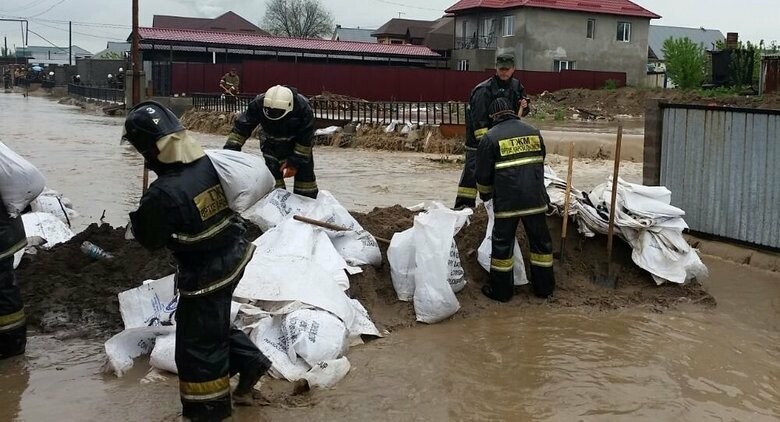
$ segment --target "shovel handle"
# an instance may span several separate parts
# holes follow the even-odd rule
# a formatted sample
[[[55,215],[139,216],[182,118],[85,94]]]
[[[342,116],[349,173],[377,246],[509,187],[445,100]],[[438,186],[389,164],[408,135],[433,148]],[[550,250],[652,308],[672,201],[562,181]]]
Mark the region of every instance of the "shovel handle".
[[[299,215],[294,215],[292,219],[302,222],[316,226],[336,231],[349,231],[352,230],[345,227],[322,221],[313,219]],[[389,244],[390,240],[374,236],[377,241],[382,243]]]
[[[572,181],[574,148],[575,144],[573,141],[569,146],[568,169],[567,179],[565,193],[564,206],[564,210],[562,228],[562,239],[565,239],[567,235],[568,219],[569,210],[570,204],[570,197]]]
[[[611,261],[613,242],[614,226],[618,181],[620,162],[621,147],[622,141],[623,127],[622,122],[618,127],[617,137],[615,151],[614,166],[612,182],[611,200],[608,229],[608,238],[607,249],[608,261],[611,267]]]

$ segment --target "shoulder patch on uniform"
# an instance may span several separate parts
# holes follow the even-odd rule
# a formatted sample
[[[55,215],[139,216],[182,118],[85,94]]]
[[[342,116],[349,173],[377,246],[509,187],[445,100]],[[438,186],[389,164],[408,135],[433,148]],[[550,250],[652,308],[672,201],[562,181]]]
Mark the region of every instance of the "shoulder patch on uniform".
[[[202,221],[205,221],[222,211],[228,208],[227,200],[221,185],[215,185],[194,197],[194,205],[198,208]]]
[[[541,144],[540,137],[536,135],[530,135],[532,136],[527,136],[503,139],[498,142],[501,157],[506,156],[529,152],[536,152],[541,151]]]

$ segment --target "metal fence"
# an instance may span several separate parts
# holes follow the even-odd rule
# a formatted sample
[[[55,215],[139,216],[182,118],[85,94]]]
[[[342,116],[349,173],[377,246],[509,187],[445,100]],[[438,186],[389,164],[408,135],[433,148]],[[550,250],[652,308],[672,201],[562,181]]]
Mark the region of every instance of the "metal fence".
[[[672,190],[672,204],[687,211],[685,218],[691,230],[774,248],[780,248],[780,154],[780,111],[671,104],[661,104],[660,183]]]
[[[465,124],[465,103],[455,102],[372,102],[352,100],[338,100],[314,98],[310,101],[315,117],[324,120],[386,124],[393,122],[398,122],[422,125],[460,125]],[[256,96],[244,94],[234,97],[215,94],[205,94],[199,93],[192,95],[194,107],[199,109],[225,112],[245,110],[249,103]]]
[[[77,84],[68,84],[68,94],[70,95],[112,103],[119,104],[125,104],[125,90],[106,87],[89,86]]]

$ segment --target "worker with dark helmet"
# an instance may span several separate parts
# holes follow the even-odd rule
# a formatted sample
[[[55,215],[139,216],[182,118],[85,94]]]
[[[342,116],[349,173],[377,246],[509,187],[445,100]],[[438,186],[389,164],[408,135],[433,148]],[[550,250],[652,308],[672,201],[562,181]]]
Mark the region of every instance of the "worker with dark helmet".
[[[247,397],[258,380],[270,367],[271,363],[243,332],[231,327],[230,312],[232,294],[256,248],[244,238],[246,229],[240,217],[230,209],[216,170],[204,152],[171,111],[151,100],[139,104],[129,111],[125,124],[123,138],[129,141],[144,157],[148,166],[158,176],[141,199],[139,209],[130,214],[132,233],[140,244],[152,251],[166,247],[172,251],[178,265],[176,284],[179,296],[176,314],[176,344],[175,359],[179,376],[180,393],[184,418],[193,421],[217,421],[231,416],[230,377],[239,373],[238,385],[233,393],[234,397]]]
[[[522,221],[529,243],[531,276],[530,280],[533,292],[537,297],[546,298],[553,293],[555,283],[553,269],[552,243],[546,219],[546,213],[549,201],[544,184],[544,161],[546,153],[544,142],[539,130],[521,121],[509,99],[500,97],[489,105],[490,128],[479,143],[476,160],[476,183],[480,198],[484,201],[493,200],[495,219],[492,234],[491,262],[489,284],[484,286],[481,292],[490,298],[504,302],[509,301],[513,295],[513,252],[518,223]]]
[[[267,166],[275,178],[277,188],[286,188],[284,178],[294,177],[294,193],[313,198],[317,198],[318,190],[314,169],[312,146],[314,134],[314,115],[307,99],[294,88],[286,86],[275,85],[251,101],[246,111],[237,117],[232,130],[223,148],[240,151],[249,136],[258,125],[262,127],[261,140],[261,149]]]

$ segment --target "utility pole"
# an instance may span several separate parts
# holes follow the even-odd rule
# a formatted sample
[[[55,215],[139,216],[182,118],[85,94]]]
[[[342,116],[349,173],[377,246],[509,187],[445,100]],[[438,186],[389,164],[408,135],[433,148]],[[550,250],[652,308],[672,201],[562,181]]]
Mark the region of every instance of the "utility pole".
[[[72,59],[73,55],[72,48],[72,21],[69,21],[69,66],[72,66]]]
[[[4,45],[3,56],[7,56],[9,55],[8,51],[7,42],[7,36],[4,36]]]
[[[133,0],[132,5],[132,78],[132,107],[140,103],[140,73],[141,63],[139,47],[140,40],[139,27],[139,0]],[[143,175],[143,179],[142,194],[147,192],[149,181],[149,171],[146,162],[144,162]]]

